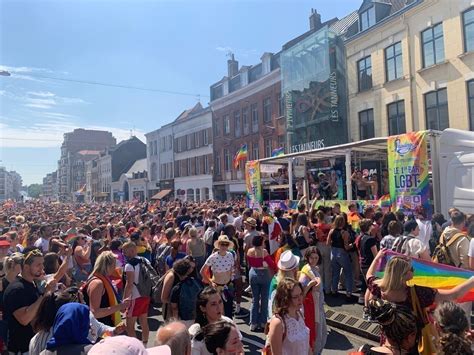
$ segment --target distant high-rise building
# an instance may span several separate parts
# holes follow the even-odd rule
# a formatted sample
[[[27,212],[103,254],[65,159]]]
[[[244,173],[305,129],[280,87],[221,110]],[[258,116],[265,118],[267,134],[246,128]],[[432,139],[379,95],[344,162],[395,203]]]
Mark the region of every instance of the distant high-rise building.
[[[63,201],[68,201],[73,199],[76,193],[80,194],[84,193],[86,182],[85,165],[87,161],[91,160],[100,154],[100,152],[113,147],[116,145],[116,141],[111,132],[94,130],[76,129],[73,132],[65,133],[63,143],[61,147],[61,157],[58,163],[58,171],[59,199]]]
[[[16,200],[20,200],[20,192],[22,184],[22,178],[17,172],[13,171],[7,171],[5,167],[0,167],[0,201],[8,200],[9,199]]]

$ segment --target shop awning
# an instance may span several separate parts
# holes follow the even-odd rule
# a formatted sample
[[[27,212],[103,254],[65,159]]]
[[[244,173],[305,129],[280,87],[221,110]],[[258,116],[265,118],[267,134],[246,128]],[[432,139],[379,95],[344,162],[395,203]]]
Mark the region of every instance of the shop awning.
[[[169,189],[164,189],[154,195],[151,199],[155,200],[159,200],[162,199],[168,195],[173,190]]]

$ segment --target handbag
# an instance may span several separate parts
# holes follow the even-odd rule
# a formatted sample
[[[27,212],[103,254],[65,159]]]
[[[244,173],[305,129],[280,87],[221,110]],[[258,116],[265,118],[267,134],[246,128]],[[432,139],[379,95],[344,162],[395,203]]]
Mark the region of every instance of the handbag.
[[[434,326],[430,321],[426,310],[421,307],[419,300],[414,287],[410,287],[412,305],[415,316],[422,321],[422,328],[420,334],[420,338],[418,342],[418,350],[419,354],[426,355],[437,354],[437,349],[436,345],[438,336],[437,332]]]

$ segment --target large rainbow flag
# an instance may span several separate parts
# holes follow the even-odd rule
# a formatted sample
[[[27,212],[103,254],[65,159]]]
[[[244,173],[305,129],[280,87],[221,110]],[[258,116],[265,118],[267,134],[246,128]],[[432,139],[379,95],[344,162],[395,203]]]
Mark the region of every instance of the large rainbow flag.
[[[450,289],[461,284],[474,275],[474,271],[466,270],[443,264],[436,263],[415,258],[411,258],[412,265],[414,269],[414,274],[413,279],[408,282],[409,286],[415,285],[428,287],[438,289]],[[385,266],[391,258],[400,254],[389,251],[388,250],[378,266],[377,277],[383,277]],[[456,301],[461,302],[465,302],[474,301],[474,288]]]
[[[285,155],[284,151],[284,147],[279,147],[281,148],[277,148],[272,151],[271,157],[278,157],[283,156]]]
[[[237,169],[241,160],[243,160],[247,159],[248,153],[247,148],[247,144],[243,144],[239,150],[236,153],[233,160],[233,164],[235,169]]]

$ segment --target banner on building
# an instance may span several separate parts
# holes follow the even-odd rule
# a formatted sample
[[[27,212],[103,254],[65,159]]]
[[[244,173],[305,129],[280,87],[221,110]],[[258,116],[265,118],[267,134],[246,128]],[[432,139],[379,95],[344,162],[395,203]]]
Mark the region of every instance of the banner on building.
[[[391,202],[394,209],[404,211],[410,213],[418,206],[423,206],[427,213],[431,216],[431,208],[429,198],[429,165],[427,147],[427,131],[420,131],[389,137],[387,144],[389,175],[389,181]]]
[[[248,161],[246,164],[246,179],[247,201],[248,207],[253,208],[260,208],[263,202],[263,198],[261,182],[260,165],[259,161],[253,160],[255,161]]]

